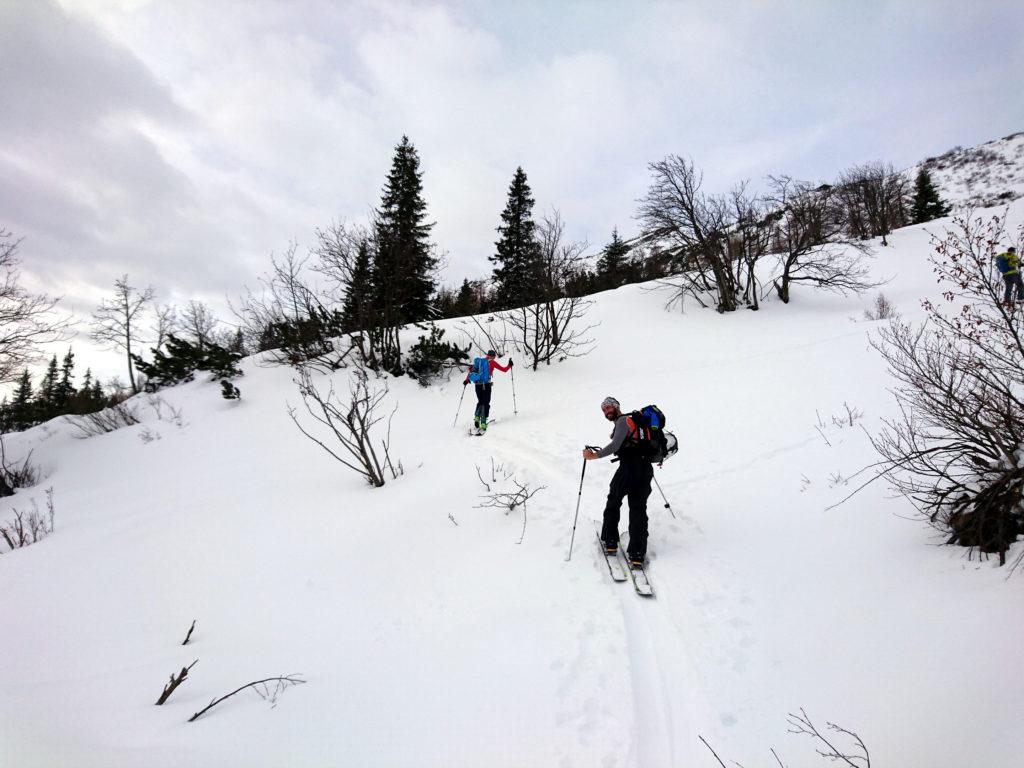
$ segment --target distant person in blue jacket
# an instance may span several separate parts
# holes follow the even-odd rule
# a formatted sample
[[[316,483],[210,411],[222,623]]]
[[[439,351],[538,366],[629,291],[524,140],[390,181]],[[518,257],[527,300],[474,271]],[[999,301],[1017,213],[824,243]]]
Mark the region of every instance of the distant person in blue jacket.
[[[473,366],[464,381],[464,386],[473,381],[477,398],[477,405],[474,418],[474,434],[481,435],[486,432],[488,424],[490,405],[493,374],[495,369],[506,373],[512,368],[513,362],[510,358],[506,367],[499,364],[496,359],[496,351],[492,349],[487,351],[487,357],[474,360]]]
[[[1024,284],[1020,272],[1020,259],[1014,246],[1010,246],[1007,251],[996,256],[996,264],[1003,277],[1005,285],[1004,303],[1010,304],[1013,293],[1017,302],[1024,302]]]

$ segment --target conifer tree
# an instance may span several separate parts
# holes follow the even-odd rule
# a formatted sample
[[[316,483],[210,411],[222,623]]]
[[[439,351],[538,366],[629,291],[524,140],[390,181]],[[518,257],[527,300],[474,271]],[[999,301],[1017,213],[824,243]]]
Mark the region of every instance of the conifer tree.
[[[925,222],[945,216],[950,211],[950,207],[943,203],[933,183],[930,175],[925,168],[921,168],[916,176],[915,191],[912,204],[912,223],[916,224]]]
[[[479,310],[474,289],[468,279],[464,279],[455,300],[454,308],[455,316],[462,317],[474,314]]]
[[[612,240],[605,246],[596,266],[598,285],[604,289],[619,287],[629,281],[629,274],[631,266],[627,259],[631,248],[622,241],[617,232],[617,228],[613,228]]]
[[[26,429],[36,422],[32,383],[29,371],[25,369],[22,374],[13,400],[10,405],[9,411],[10,415],[11,429],[18,431]]]
[[[74,356],[73,351],[69,348],[62,361],[61,376],[54,388],[54,415],[61,415],[69,412],[75,392],[73,381]]]
[[[364,237],[358,244],[342,312],[342,325],[345,331],[368,331],[372,323],[372,312],[374,293],[372,267],[369,242]]]
[[[495,265],[493,272],[495,302],[499,308],[519,307],[534,303],[539,297],[539,287],[542,283],[543,269],[532,216],[534,202],[525,172],[518,166],[509,188],[506,206],[501,215],[502,222],[497,228],[500,238],[496,243],[496,254],[488,259]]]
[[[374,307],[379,316],[379,347],[384,368],[397,374],[401,372],[401,357],[398,329],[403,325],[428,319],[430,302],[436,288],[435,274],[437,265],[429,238],[433,223],[428,223],[418,153],[406,135],[396,147],[391,170],[386,181],[374,224],[374,255],[372,273],[375,300]]]
[[[59,377],[57,358],[55,354],[49,363],[47,371],[42,380],[35,402],[35,416],[40,421],[45,421],[56,415],[56,397]]]

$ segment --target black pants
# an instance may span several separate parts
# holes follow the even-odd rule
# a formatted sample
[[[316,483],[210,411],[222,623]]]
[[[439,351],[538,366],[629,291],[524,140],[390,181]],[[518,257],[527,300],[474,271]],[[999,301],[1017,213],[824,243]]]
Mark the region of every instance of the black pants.
[[[1021,274],[1019,272],[1009,275],[1003,275],[1005,286],[1005,290],[1004,303],[1011,303],[1011,295],[1015,294],[1014,298],[1018,301],[1024,301],[1024,283],[1022,280]]]
[[[646,555],[648,533],[647,500],[651,492],[651,484],[653,476],[653,466],[647,459],[621,459],[611,482],[604,515],[601,537],[605,543],[618,543],[619,539],[618,529],[621,505],[624,498],[628,498],[629,516],[629,555],[641,559]]]
[[[476,383],[475,389],[477,400],[477,404],[475,412],[475,417],[485,423],[487,422],[489,415],[492,386],[492,383]]]

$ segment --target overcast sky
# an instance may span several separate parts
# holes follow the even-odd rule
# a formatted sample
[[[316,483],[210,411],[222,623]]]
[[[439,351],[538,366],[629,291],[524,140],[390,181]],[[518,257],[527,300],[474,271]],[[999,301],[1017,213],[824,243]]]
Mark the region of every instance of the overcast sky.
[[[540,210],[560,208],[573,236],[600,248],[616,225],[624,235],[634,232],[635,201],[647,187],[647,163],[670,153],[689,155],[703,171],[710,192],[779,172],[824,181],[851,164],[880,159],[904,167],[956,145],[968,146],[1024,129],[1024,13],[1021,2],[977,2],[804,0],[800,2],[356,2],[243,0],[0,0],[0,226],[24,238],[21,251],[29,284],[65,296],[65,306],[86,317],[122,272],[171,303],[198,297],[223,312],[225,296],[238,296],[293,239],[307,249],[315,228],[336,220],[363,221],[378,199],[395,144],[407,133],[419,150],[435,242],[448,256],[445,283],[487,275],[498,219],[515,167],[524,166]],[[74,348],[106,377],[120,372],[116,359],[96,356],[78,339]]]

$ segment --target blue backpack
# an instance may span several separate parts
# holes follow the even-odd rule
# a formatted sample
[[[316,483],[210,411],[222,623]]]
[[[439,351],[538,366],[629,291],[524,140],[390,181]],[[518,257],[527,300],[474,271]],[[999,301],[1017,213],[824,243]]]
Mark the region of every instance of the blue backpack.
[[[1010,269],[1010,265],[1008,260],[1005,254],[1000,254],[1002,255],[997,256],[996,262],[998,270],[1003,274],[1006,274]]]
[[[472,368],[469,374],[469,382],[476,383],[482,384],[491,382],[491,374],[489,360],[485,357],[478,357],[474,359]]]

